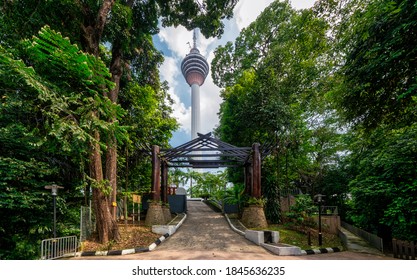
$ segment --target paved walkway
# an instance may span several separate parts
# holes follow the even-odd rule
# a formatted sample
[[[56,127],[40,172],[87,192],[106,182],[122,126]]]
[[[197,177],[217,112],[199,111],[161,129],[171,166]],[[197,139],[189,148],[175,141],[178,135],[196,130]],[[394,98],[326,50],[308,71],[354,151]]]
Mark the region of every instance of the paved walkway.
[[[174,235],[170,237],[153,251],[140,257],[148,257],[151,259],[248,259],[268,259],[273,257],[273,254],[261,247],[256,245],[242,236],[232,230],[223,215],[215,212],[203,202],[199,201],[188,201],[187,210],[187,218],[183,224]]]
[[[371,254],[375,255],[384,256],[382,252],[377,249],[373,247],[364,240],[357,236],[352,233],[346,229],[342,227],[340,230],[342,231],[347,238],[347,247],[348,251]]]
[[[105,259],[156,260],[270,260],[277,259],[286,260],[309,259],[328,260],[332,259],[337,260],[386,259],[392,259],[380,254],[377,255],[369,251],[356,252],[350,251],[334,253],[320,254],[300,256],[278,256],[271,253],[267,250],[249,241],[231,229],[225,218],[221,213],[217,213],[212,210],[205,204],[199,201],[188,201],[188,206],[187,218],[183,224],[174,235],[171,236],[151,252],[117,256],[108,256],[78,257],[73,259]]]

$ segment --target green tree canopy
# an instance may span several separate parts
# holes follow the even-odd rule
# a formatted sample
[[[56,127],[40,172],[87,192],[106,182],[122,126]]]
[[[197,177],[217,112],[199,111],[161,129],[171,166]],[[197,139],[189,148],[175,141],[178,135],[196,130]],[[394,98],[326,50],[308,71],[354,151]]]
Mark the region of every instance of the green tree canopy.
[[[338,40],[340,49],[346,54],[340,73],[344,77],[341,90],[335,92],[334,97],[341,112],[347,121],[369,128],[374,128],[383,123],[401,123],[408,124],[414,122],[416,118],[414,97],[417,89],[417,75],[415,62],[417,37],[416,31],[417,27],[417,13],[416,4],[412,1],[397,0],[399,1],[377,0],[367,4],[360,1],[349,1],[350,6],[355,7],[351,12],[351,16],[340,24]],[[352,28],[344,28],[348,25]]]
[[[331,68],[326,58],[329,47],[326,33],[329,27],[324,20],[319,18],[310,10],[294,10],[287,1],[275,1],[261,13],[257,19],[242,31],[234,43],[230,42],[216,50],[212,65],[212,76],[217,85],[226,87],[221,92],[223,100],[219,112],[220,124],[215,133],[223,140],[238,146],[250,146],[253,142],[268,143],[276,143],[273,155],[265,160],[263,166],[262,191],[267,198],[267,217],[274,221],[279,221],[279,192],[285,188],[301,187],[311,193],[318,187],[327,165],[337,149],[337,132],[333,117],[326,99],[322,93],[322,89],[329,84],[324,78]],[[234,173],[233,183],[243,178]]]
[[[118,138],[125,139],[127,135],[124,129],[115,123],[110,126],[104,121],[107,113],[121,117],[125,111],[102,95],[102,91],[115,86],[110,80],[110,75],[104,63],[99,59],[81,51],[66,38],[46,26],[34,37],[23,44],[21,54],[26,60],[15,59],[13,55],[0,46],[0,76],[1,110],[0,119],[2,135],[0,139],[1,146],[0,171],[2,176],[0,181],[2,201],[0,205],[3,214],[0,226],[3,233],[2,241],[5,245],[0,254],[4,254],[6,258],[37,258],[40,240],[50,236],[51,228],[51,218],[44,213],[49,213],[50,197],[43,187],[48,184],[55,183],[65,186],[68,193],[64,198],[80,196],[84,183],[80,180],[85,172],[83,163],[87,160],[89,143],[96,140],[91,134],[96,129],[102,132],[114,131]],[[58,210],[67,215],[66,221],[71,223],[70,213],[63,200],[58,199]],[[71,228],[71,224],[59,224],[58,232],[64,232],[66,227]],[[97,110],[101,113],[92,115]]]
[[[132,1],[112,0],[94,1],[90,0],[80,1],[40,1],[27,0],[23,1],[7,1],[1,6],[0,22],[4,24],[0,25],[0,43],[11,49],[15,49],[21,39],[29,38],[45,25],[49,25],[54,30],[59,31],[84,51],[106,61],[114,86],[110,88],[103,87],[102,95],[108,98],[111,103],[118,104],[120,91],[129,88],[128,84],[134,80],[141,87],[151,86],[159,105],[158,109],[164,114],[169,112],[167,104],[160,102],[165,94],[164,85],[160,83],[157,67],[162,61],[161,56],[155,49],[151,41],[151,35],[158,33],[158,21],[164,26],[173,26],[182,25],[189,29],[199,27],[205,36],[221,36],[224,27],[221,19],[231,18],[237,0],[196,1],[192,0],[178,1]],[[120,140],[115,128],[119,126],[118,111],[112,110],[106,112],[107,119],[98,124],[90,142],[88,161],[89,176],[100,185],[107,185],[111,190],[110,194],[97,188],[93,188],[93,203],[96,209],[99,238],[104,243],[113,239],[118,240],[118,230],[115,222],[116,208],[111,205],[116,202],[117,188],[118,153],[126,154],[126,149],[120,146]],[[162,118],[157,118],[159,122],[157,128],[169,130],[175,127],[171,119],[163,125]],[[104,126],[113,127],[106,134],[99,130]],[[99,113],[104,116],[103,112],[94,111],[92,117]],[[58,76],[66,72],[57,72]],[[105,144],[99,145],[102,140]],[[98,105],[92,102],[92,106]]]
[[[333,169],[333,176],[344,176],[344,180],[328,177],[324,179],[328,191],[333,186],[342,193],[338,193],[339,197],[345,197],[344,206],[347,211],[346,219],[367,230],[376,233],[388,241],[392,237],[415,240],[415,226],[416,214],[413,210],[416,198],[415,191],[414,149],[415,141],[414,135],[416,118],[415,112],[416,74],[415,60],[416,22],[416,4],[412,1],[398,1],[372,0],[364,1],[349,0],[339,1],[318,1],[314,11],[333,25],[329,32],[334,40],[331,50],[331,56],[336,62],[329,78],[334,83],[327,89],[329,100],[333,101],[334,107],[342,118],[340,123],[348,128],[345,139],[348,148],[340,162],[339,169]]]

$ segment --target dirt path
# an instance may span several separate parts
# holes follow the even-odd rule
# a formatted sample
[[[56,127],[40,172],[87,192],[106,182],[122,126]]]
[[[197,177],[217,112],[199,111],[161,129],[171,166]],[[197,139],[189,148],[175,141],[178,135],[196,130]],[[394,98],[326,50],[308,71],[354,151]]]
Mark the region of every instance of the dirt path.
[[[288,260],[305,259],[343,259],[347,260],[352,259],[390,259],[385,257],[351,252],[344,252],[303,256],[278,256],[273,254],[261,247],[254,244],[232,230],[223,215],[215,212],[202,202],[196,201],[188,201],[188,209],[187,218],[177,232],[166,240],[151,252],[117,256],[107,256],[79,257],[74,259],[105,259],[156,260],[263,260],[284,259]]]

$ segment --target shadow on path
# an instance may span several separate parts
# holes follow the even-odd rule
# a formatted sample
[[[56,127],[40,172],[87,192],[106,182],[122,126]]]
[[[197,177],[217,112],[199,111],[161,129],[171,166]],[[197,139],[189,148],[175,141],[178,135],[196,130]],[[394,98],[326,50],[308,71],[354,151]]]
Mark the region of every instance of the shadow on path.
[[[358,252],[341,252],[337,253],[297,256],[278,256],[273,254],[261,247],[256,245],[232,230],[223,215],[215,212],[203,202],[199,201],[188,201],[188,206],[187,218],[175,234],[171,236],[151,252],[116,256],[109,256],[79,257],[73,259],[110,259],[151,260],[272,260],[276,259],[285,260],[304,260],[308,259],[323,260],[367,260],[392,259],[385,256]]]

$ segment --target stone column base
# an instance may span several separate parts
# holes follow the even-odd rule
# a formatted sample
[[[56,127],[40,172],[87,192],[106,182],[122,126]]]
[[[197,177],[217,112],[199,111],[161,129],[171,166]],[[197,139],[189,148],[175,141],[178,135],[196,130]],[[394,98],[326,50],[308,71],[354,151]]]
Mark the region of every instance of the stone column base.
[[[145,222],[146,227],[147,226],[158,225],[162,225],[166,224],[166,220],[164,215],[162,206],[159,203],[155,202],[151,202],[147,211]]]
[[[248,228],[259,228],[264,229],[268,227],[268,223],[267,223],[263,207],[256,205],[250,205],[249,207],[245,207],[243,211],[242,218],[242,223]]]
[[[170,207],[168,206],[163,206],[162,209],[163,209],[163,213],[165,218],[166,223],[169,223],[172,219],[171,210],[170,212]]]

